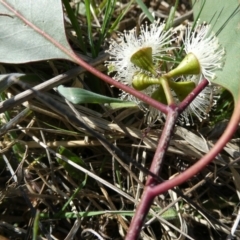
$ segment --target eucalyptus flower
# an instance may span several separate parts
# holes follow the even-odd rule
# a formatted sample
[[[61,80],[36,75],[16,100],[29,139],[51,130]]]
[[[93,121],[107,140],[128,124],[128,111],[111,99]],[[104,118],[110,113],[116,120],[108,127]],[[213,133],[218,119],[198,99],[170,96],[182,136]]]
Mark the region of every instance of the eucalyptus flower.
[[[193,31],[189,25],[186,29],[185,38],[183,42],[183,48],[185,56],[178,66],[167,73],[160,73],[159,66],[164,59],[170,55],[175,48],[172,43],[175,41],[172,30],[165,30],[165,24],[161,24],[158,19],[148,27],[147,24],[141,26],[139,35],[136,28],[118,35],[118,40],[110,40],[110,46],[107,51],[110,55],[110,60],[105,62],[109,72],[115,72],[115,79],[140,91],[162,103],[167,104],[165,93],[162,86],[161,77],[166,78],[173,95],[175,104],[181,102],[200,82],[204,78],[211,82],[216,76],[216,70],[221,69],[224,63],[224,49],[219,43],[218,38],[211,31],[210,25],[197,23]],[[209,85],[194,99],[180,117],[180,121],[188,125],[193,124],[193,116],[195,116],[201,121],[206,118],[214,102],[216,86]],[[162,118],[164,115],[156,109],[143,103],[142,101],[127,93],[121,92],[120,99],[135,102],[141,110],[145,112],[148,122],[152,122]],[[175,82],[176,77],[181,77],[181,82]],[[189,81],[182,76],[189,75]]]
[[[211,26],[206,24],[201,25],[197,24],[197,26],[192,32],[190,26],[188,27],[184,44],[185,51],[187,54],[191,53],[195,55],[199,62],[199,63],[203,77],[210,81],[216,77],[215,71],[222,68],[224,63],[223,58],[225,53],[224,49],[220,44],[218,39],[215,34],[211,30]]]
[[[207,24],[202,24],[200,25],[198,21],[194,30],[189,26],[187,27],[184,42],[183,41],[184,46],[184,50],[186,54],[185,58],[182,61],[178,66],[178,67],[170,71],[167,75],[170,78],[183,75],[192,74],[200,75],[209,81],[216,79],[216,71],[222,68],[224,61],[224,56],[225,52],[218,39],[215,34],[211,30],[211,26]]]
[[[131,86],[133,77],[136,72],[144,72],[150,76],[154,76],[157,72],[158,60],[166,56],[169,50],[173,49],[171,45],[172,41],[174,41],[172,29],[165,31],[165,24],[161,24],[158,20],[147,26],[147,24],[141,26],[139,36],[136,28],[129,31],[124,31],[124,33],[120,33],[117,40],[111,40],[109,48],[106,52],[110,53],[110,60],[105,62],[105,63],[108,68],[109,72],[116,72],[114,78],[119,81],[127,85]]]

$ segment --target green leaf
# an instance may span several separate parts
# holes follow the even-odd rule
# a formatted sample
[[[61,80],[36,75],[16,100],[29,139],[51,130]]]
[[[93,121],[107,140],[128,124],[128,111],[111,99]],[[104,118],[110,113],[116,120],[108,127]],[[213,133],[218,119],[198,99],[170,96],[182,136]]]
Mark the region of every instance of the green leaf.
[[[0,62],[7,63],[23,63],[35,61],[54,59],[58,58],[71,60],[61,49],[58,44],[63,45],[70,53],[72,51],[66,39],[64,26],[62,6],[62,2],[58,0],[37,0],[33,1],[29,0],[20,1],[10,0],[5,1],[3,0],[0,3],[0,42],[1,40],[0,49]]]
[[[206,22],[211,24],[213,30],[217,35],[219,41],[225,49],[226,53],[226,59],[225,64],[222,70],[217,72],[217,78],[211,82],[218,84],[222,86],[231,92],[234,98],[235,104],[239,96],[240,82],[240,27],[239,0],[207,0],[198,0],[194,5],[194,14],[196,18],[203,5],[202,13],[201,11],[200,18],[201,22]]]
[[[61,84],[58,88],[58,92],[69,101],[75,104],[86,103],[94,103],[98,104],[103,103],[127,103],[124,101],[116,98],[112,98],[108,97],[89,91],[85,90],[85,89],[69,87],[65,87],[62,85]]]

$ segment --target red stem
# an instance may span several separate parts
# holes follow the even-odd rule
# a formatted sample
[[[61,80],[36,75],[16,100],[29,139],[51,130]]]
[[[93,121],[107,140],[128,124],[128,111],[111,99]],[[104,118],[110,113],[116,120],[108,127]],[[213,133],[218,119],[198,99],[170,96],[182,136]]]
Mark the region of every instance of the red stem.
[[[179,113],[183,112],[188,106],[197,96],[209,83],[206,79],[203,79],[189,95],[178,105],[178,109]]]
[[[240,121],[240,96],[238,99],[237,105],[235,106],[233,114],[228,125],[226,129],[221,137],[211,150],[208,153],[192,166],[185,171],[174,178],[170,180],[168,180],[153,188],[151,188],[150,192],[156,196],[168,190],[185,182],[193,176],[198,173],[204,168],[212,161],[215,159],[215,158],[224,147],[228,141],[229,141],[236,130]]]
[[[135,214],[131,222],[130,227],[125,240],[133,240],[137,239],[140,233],[141,229],[143,225],[152,203],[156,195],[152,190],[158,183],[152,176],[148,176],[148,178],[144,190],[141,200],[138,206]],[[164,128],[160,138],[158,144],[152,163],[150,169],[151,172],[157,175],[159,174],[165,154],[169,144],[171,138],[172,130],[173,130],[178,117],[178,113],[177,109],[179,109],[174,105],[172,105],[169,110]]]
[[[169,110],[166,121],[167,124],[165,124],[160,138],[158,142],[157,148],[155,152],[154,156],[150,169],[150,171],[156,175],[158,175],[160,171],[162,165],[162,161],[164,157],[165,153],[166,149],[167,150],[171,137],[172,133],[172,129],[173,130],[179,114],[178,115],[177,107],[174,105],[172,105]],[[153,183],[157,181],[150,176],[149,176],[147,181],[146,184],[147,185],[152,185]]]

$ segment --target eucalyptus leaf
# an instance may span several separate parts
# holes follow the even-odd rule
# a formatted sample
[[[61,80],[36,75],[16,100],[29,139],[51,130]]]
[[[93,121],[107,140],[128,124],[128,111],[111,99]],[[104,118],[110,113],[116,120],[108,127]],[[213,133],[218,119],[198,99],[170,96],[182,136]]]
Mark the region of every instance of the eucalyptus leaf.
[[[239,1],[237,0],[199,0],[197,1],[193,1],[194,15],[196,19],[202,8],[202,11],[199,17],[201,22],[206,22],[211,24],[213,32],[217,34],[219,41],[225,49],[226,53],[225,59],[225,64],[221,71],[217,71],[217,78],[211,82],[218,84],[222,86],[231,92],[234,98],[235,104],[239,96],[240,82],[240,14]]]
[[[66,48],[70,53],[72,51],[66,38],[65,32],[62,6],[62,2],[59,0],[34,0],[36,1],[28,0],[21,1],[9,0],[2,0],[0,3],[0,38],[1,42],[0,49],[0,62],[5,63],[23,63],[35,61],[54,59],[71,59],[55,44],[58,43]],[[51,41],[48,37],[52,39]]]
[[[64,87],[63,85],[59,85],[57,89],[59,93],[69,101],[73,103],[73,104],[88,103],[93,103],[97,104],[106,103],[127,103],[124,101],[116,98],[112,98],[108,97],[80,88],[68,87]]]

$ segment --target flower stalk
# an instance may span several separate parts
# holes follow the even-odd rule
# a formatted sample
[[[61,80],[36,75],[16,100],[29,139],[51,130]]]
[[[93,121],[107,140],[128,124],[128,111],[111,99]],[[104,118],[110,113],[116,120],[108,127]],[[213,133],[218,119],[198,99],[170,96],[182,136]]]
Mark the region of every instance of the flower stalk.
[[[166,77],[162,77],[160,78],[163,89],[166,97],[167,103],[169,105],[173,105],[175,103],[172,93],[169,82],[167,78]]]

